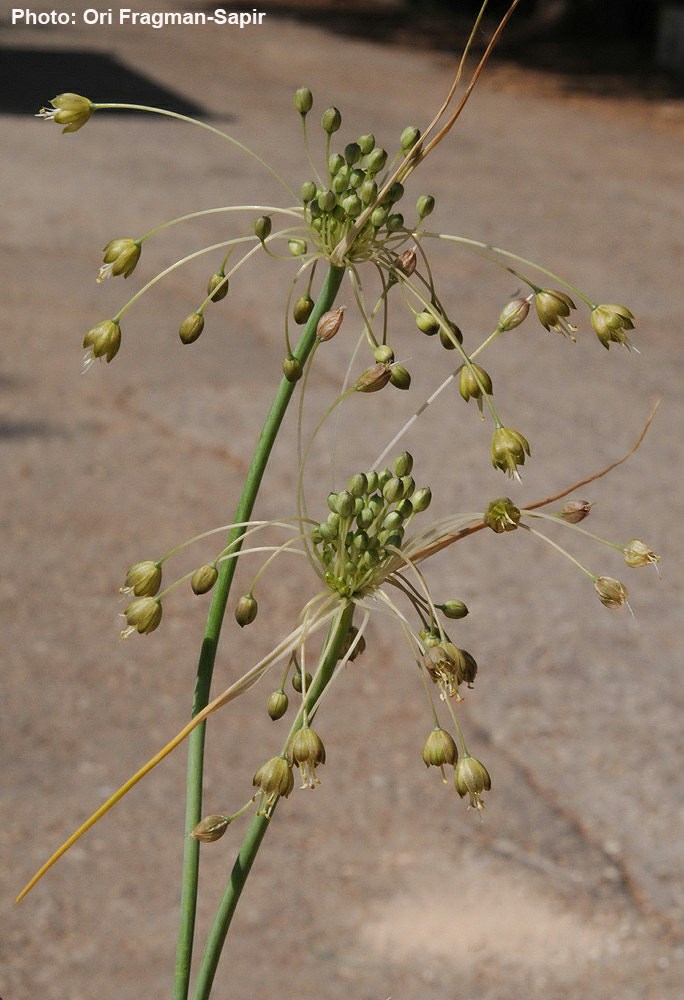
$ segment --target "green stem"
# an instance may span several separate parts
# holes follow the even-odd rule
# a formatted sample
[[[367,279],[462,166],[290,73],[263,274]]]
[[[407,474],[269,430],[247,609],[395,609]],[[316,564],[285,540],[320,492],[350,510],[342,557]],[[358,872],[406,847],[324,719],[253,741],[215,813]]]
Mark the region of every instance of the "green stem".
[[[180,919],[175,968],[173,1000],[187,1000],[189,987],[199,875],[199,842],[186,836],[184,849]],[[198,664],[192,710],[193,717],[208,703],[214,664],[224,615],[237,561],[233,559],[222,563],[209,612]],[[246,477],[234,520],[238,522],[249,521],[267,463],[295,386],[283,377],[267,416]],[[191,831],[201,818],[205,728],[204,723],[193,731],[189,741],[185,831]],[[294,353],[303,363],[314,347],[317,321],[332,306],[344,275],[344,270],[331,265],[313,310]],[[244,529],[239,527],[232,530],[229,540],[238,550]]]
[[[269,817],[257,814],[253,820],[241,846],[211,929],[194,989],[193,1000],[208,1000],[221,954],[230,925],[240,897],[253,863],[269,824]],[[291,728],[287,743],[301,727],[305,716],[317,702],[330,681],[337,663],[353,617],[354,605],[350,603],[343,606],[330,628],[317,670],[306,698]]]

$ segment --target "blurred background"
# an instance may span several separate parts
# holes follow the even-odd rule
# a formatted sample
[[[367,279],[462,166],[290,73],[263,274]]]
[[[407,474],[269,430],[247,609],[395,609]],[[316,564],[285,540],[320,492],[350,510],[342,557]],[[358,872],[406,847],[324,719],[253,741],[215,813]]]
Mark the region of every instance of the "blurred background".
[[[329,757],[315,793],[296,791],[277,813],[250,880],[216,981],[218,998],[565,1000],[682,1000],[681,613],[683,589],[681,329],[682,130],[680,3],[523,2],[457,127],[407,187],[405,215],[424,191],[435,195],[434,229],[486,240],[542,262],[599,301],[625,302],[637,315],[636,352],[601,348],[583,311],[575,346],[529,320],[484,356],[500,411],[533,445],[521,485],[506,480],[489,464],[490,427],[454,393],[445,393],[405,438],[419,483],[433,486],[435,516],[481,508],[503,492],[526,504],[604,467],[627,451],[657,398],[662,406],[642,447],[627,463],[580,494],[595,503],[588,528],[622,543],[639,536],[662,556],[662,579],[582,540],[571,549],[597,571],[625,579],[635,617],[600,607],[589,581],[520,531],[503,538],[484,532],[425,566],[436,596],[463,598],[472,613],[451,633],[481,664],[476,685],[460,708],[472,752],[486,763],[494,779],[483,822],[424,766],[420,754],[431,723],[407,650],[392,621],[371,624],[367,647],[322,708],[319,720]],[[123,1000],[170,996],[183,831],[184,750],[177,751],[81,842],[18,908],[13,896],[59,842],[186,721],[206,603],[180,591],[169,597],[158,633],[121,642],[119,588],[128,566],[228,520],[283,357],[283,306],[294,268],[259,255],[211,310],[198,343],[182,346],[177,325],[198,305],[218,260],[210,255],[174,272],[126,313],[119,357],[80,375],[82,336],[178,257],[249,228],[254,212],[193,220],[150,239],[134,277],[96,285],[101,248],[112,237],[142,234],[172,216],[228,204],[287,205],[277,181],[216,137],[157,117],[103,112],[72,136],[31,116],[60,91],[161,106],[208,119],[263,154],[296,189],[309,175],[291,95],[303,83],[314,91],[310,141],[319,163],[325,148],[317,119],[330,103],[342,109],[341,144],[368,130],[392,150],[406,124],[424,125],[447,90],[477,4],[270,3],[258,29],[12,26],[7,4],[0,23],[2,156],[0,455],[3,488],[0,582],[4,654],[0,725],[0,995],[6,1000]],[[367,465],[455,364],[397,308],[389,327],[395,351],[414,376],[410,393],[388,389],[343,408],[336,453],[336,482]],[[252,773],[283,739],[264,711],[271,677],[210,723],[205,808],[231,811],[248,798]],[[491,330],[517,281],[476,257],[437,243],[431,258],[440,293],[471,347]],[[254,626],[240,631],[229,615],[215,675],[219,691],[292,626],[311,576],[297,561],[266,577]],[[320,352],[304,415],[309,427],[337,390],[359,331],[349,290],[344,330]],[[256,512],[272,518],[294,507],[296,417],[290,412]],[[242,830],[204,850],[199,940],[204,938]],[[310,455],[310,504],[331,485],[332,435],[324,431]],[[214,5],[159,1],[155,11],[212,10]],[[236,582],[236,596],[257,568],[252,562]],[[186,568],[214,555],[199,545]]]

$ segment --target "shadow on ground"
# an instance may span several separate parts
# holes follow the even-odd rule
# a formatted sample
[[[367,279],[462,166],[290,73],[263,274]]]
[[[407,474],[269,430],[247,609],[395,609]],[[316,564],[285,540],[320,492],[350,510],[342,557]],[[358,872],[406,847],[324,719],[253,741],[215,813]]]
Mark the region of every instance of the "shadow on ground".
[[[22,115],[34,113],[59,92],[71,92],[98,95],[100,99],[173,108],[178,113],[207,118],[211,116],[206,109],[177,92],[161,86],[108,53],[78,50],[27,48],[0,45],[0,113]]]

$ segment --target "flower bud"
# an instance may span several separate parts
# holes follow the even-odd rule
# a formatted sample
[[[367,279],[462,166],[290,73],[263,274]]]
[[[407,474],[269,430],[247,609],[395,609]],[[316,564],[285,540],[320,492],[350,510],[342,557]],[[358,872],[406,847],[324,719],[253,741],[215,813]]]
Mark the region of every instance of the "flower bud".
[[[242,628],[252,623],[256,618],[258,611],[258,605],[256,600],[252,594],[249,593],[240,597],[236,605],[235,612],[235,618],[239,626]]]
[[[575,339],[573,335],[577,328],[566,321],[572,309],[576,308],[571,298],[564,292],[552,290],[541,290],[535,294],[534,299],[538,317],[541,323],[547,330],[552,329],[564,336]]]
[[[190,834],[190,837],[203,843],[210,843],[219,840],[225,833],[231,821],[229,817],[222,815],[209,815],[201,820],[193,829]]]
[[[271,232],[272,228],[272,219],[268,216],[264,215],[257,218],[254,223],[254,233],[259,240],[263,243],[267,239]]]
[[[40,117],[46,120],[51,120],[58,124],[66,126],[62,129],[62,134],[73,132],[81,128],[90,118],[94,110],[93,104],[86,98],[73,93],[64,93],[49,101],[53,109],[42,108],[36,117]]]
[[[302,200],[305,204],[311,202],[316,197],[317,191],[317,187],[314,181],[307,181],[302,184],[300,191],[300,195]]]
[[[418,199],[416,206],[417,213],[420,219],[425,218],[433,212],[435,205],[435,198],[431,195],[421,195]]]
[[[439,331],[439,339],[443,348],[447,350],[452,350],[456,349],[457,345],[463,343],[463,334],[459,327],[453,322],[446,320],[446,324],[448,328],[448,332],[441,325]]]
[[[492,395],[493,391],[491,376],[480,366],[472,362],[468,365],[464,365],[461,369],[459,376],[459,393],[466,402],[473,398],[476,400],[481,413],[483,394]]]
[[[288,248],[291,255],[296,257],[306,254],[308,248],[306,241],[300,238],[293,238],[288,241]]]
[[[431,502],[432,496],[431,491],[429,487],[417,489],[413,495],[412,500],[414,511],[418,513],[427,509]]]
[[[397,259],[395,265],[397,269],[406,276],[411,276],[415,271],[417,263],[417,256],[415,246],[403,252]]]
[[[365,134],[358,137],[357,142],[363,156],[365,156],[371,152],[375,146],[375,138],[373,134]]]
[[[294,94],[294,107],[304,118],[311,109],[313,105],[313,97],[309,88],[305,87],[299,87]]]
[[[202,595],[210,591],[215,584],[218,578],[218,570],[214,564],[205,564],[197,569],[193,574],[191,578],[191,588],[196,595]]]
[[[358,378],[353,388],[358,392],[369,393],[381,390],[389,381],[391,376],[391,368],[389,365],[380,363],[372,366],[364,371]]]
[[[518,526],[521,517],[521,513],[519,509],[510,498],[504,497],[493,501],[489,504],[483,516],[484,523],[496,533],[501,533],[515,530]]]
[[[417,314],[415,318],[415,323],[419,330],[428,336],[433,336],[438,333],[440,326],[438,319],[431,313],[427,311],[424,311]]]
[[[628,592],[624,585],[619,581],[613,578],[607,577],[598,577],[594,582],[594,586],[601,602],[605,606],[611,609],[616,609],[628,604]]]
[[[436,725],[426,740],[423,750],[423,759],[426,767],[435,766],[443,769],[445,765],[454,765],[459,757],[456,745],[450,734]]]
[[[86,350],[84,368],[88,368],[94,359],[104,357],[108,363],[117,355],[121,342],[121,330],[117,321],[107,320],[98,324],[87,333],[83,342],[83,346]]]
[[[410,475],[413,468],[413,456],[408,451],[404,451],[394,460],[393,467],[395,475],[399,478]]]
[[[373,176],[379,173],[385,166],[387,159],[387,151],[380,147],[375,147],[367,156],[364,161],[364,165],[369,175]]]
[[[359,146],[356,142],[351,142],[345,147],[344,156],[345,161],[349,166],[353,166],[361,157],[361,150]]]
[[[289,704],[289,700],[287,695],[282,688],[280,690],[272,692],[268,698],[267,707],[268,714],[273,721],[277,721],[285,715]]]
[[[516,298],[506,305],[499,316],[498,329],[502,331],[511,331],[522,323],[529,313],[530,303],[527,298]]]
[[[125,609],[124,615],[128,626],[121,634],[125,637],[136,631],[140,634],[148,634],[152,632],[159,626],[162,616],[162,605],[156,598],[144,596],[135,600]]]
[[[324,131],[329,134],[336,132],[341,127],[341,113],[336,107],[332,106],[324,111],[321,123]]]
[[[634,316],[627,307],[619,305],[598,305],[591,311],[591,323],[600,341],[607,350],[612,341],[630,348],[630,342],[624,331],[634,329]]]
[[[288,762],[299,767],[302,780],[302,787],[314,788],[320,781],[315,773],[317,766],[324,764],[326,759],[325,749],[322,741],[316,732],[308,726],[303,726],[294,736],[290,742],[287,752]]]
[[[442,612],[447,618],[456,620],[466,617],[469,612],[465,603],[459,600],[449,600],[441,604],[437,604],[436,608]]]
[[[394,360],[394,351],[388,345],[380,345],[373,350],[373,355],[376,362],[382,364],[391,364]]]
[[[350,479],[348,485],[348,492],[355,498],[363,497],[366,493],[368,488],[368,480],[365,474],[361,473],[355,473]]]
[[[485,766],[478,760],[466,752],[457,763],[455,771],[455,787],[461,799],[468,794],[470,801],[470,807],[476,808],[481,811],[484,807],[482,799],[482,792],[491,790],[491,778]]]
[[[121,275],[126,278],[132,273],[136,266],[140,257],[141,251],[140,243],[129,238],[117,238],[109,241],[103,250],[103,264],[100,268],[97,280],[98,284],[110,276],[115,277]]]
[[[389,215],[386,222],[386,228],[389,233],[398,231],[404,226],[404,216],[400,213],[394,213]]]
[[[305,324],[308,320],[314,307],[313,299],[310,296],[307,295],[298,297],[294,305],[293,314],[294,321],[299,325]]]
[[[660,556],[656,554],[642,541],[635,539],[629,542],[623,551],[626,564],[630,567],[634,568],[646,565],[653,564],[657,568],[657,564],[660,560]]]
[[[528,442],[518,431],[503,427],[499,427],[494,430],[491,446],[492,462],[494,467],[500,469],[513,478],[520,479],[516,468],[525,464],[525,455],[530,456],[530,447]]]
[[[342,205],[344,211],[349,218],[357,218],[363,210],[363,205],[360,199],[356,194],[352,194],[343,200]]]
[[[297,670],[293,675],[292,680],[292,685],[295,691],[301,694],[304,689],[304,687],[301,670]],[[304,680],[306,683],[306,690],[308,691],[312,682],[312,675],[307,671],[304,676]]]
[[[147,560],[135,564],[128,570],[125,580],[125,586],[120,589],[122,593],[132,593],[137,597],[152,597],[157,594],[161,584],[162,572],[160,564]]]
[[[202,314],[198,312],[194,312],[184,319],[179,328],[179,335],[182,342],[187,345],[196,341],[202,333],[204,326],[204,319]]]
[[[208,283],[207,290],[207,294],[210,298],[212,302],[218,302],[225,298],[229,289],[229,280],[222,271],[220,272],[215,272],[211,277]]]
[[[368,206],[377,198],[378,188],[377,183],[373,180],[367,178],[361,185],[358,190],[358,195],[363,205]]]
[[[405,153],[414,147],[420,138],[421,133],[419,129],[413,126],[407,126],[403,131],[400,138],[400,144],[401,148]]]
[[[583,520],[589,515],[592,505],[590,501],[567,501],[560,510],[560,517],[565,521],[572,524],[578,523]]]
[[[388,213],[387,208],[379,206],[372,211],[371,218],[371,223],[376,228],[380,228],[385,223]]]
[[[302,377],[303,369],[301,361],[292,355],[284,359],[282,367],[283,373],[288,382],[295,383]]]
[[[402,390],[409,390],[411,383],[411,376],[408,370],[401,364],[395,364],[391,366],[390,383],[396,388]]]

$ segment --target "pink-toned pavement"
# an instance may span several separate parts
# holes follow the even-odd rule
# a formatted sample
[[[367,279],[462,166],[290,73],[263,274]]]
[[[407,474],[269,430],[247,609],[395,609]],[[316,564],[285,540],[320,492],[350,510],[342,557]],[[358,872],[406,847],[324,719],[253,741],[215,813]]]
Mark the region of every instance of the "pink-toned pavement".
[[[662,580],[582,543],[574,550],[600,572],[626,578],[635,617],[602,609],[588,581],[529,537],[480,535],[443,555],[427,568],[439,597],[460,596],[472,610],[457,635],[480,662],[480,675],[462,710],[472,749],[494,776],[483,823],[422,764],[421,749],[431,723],[401,635],[391,621],[372,624],[366,649],[320,713],[329,758],[315,793],[296,792],[278,812],[246,892],[217,978],[216,1000],[461,1000],[682,1000],[681,646],[682,558],[681,138],[622,116],[619,102],[573,107],[543,93],[505,93],[485,78],[457,129],[413,181],[406,201],[427,190],[437,198],[436,226],[517,250],[549,265],[601,301],[625,301],[638,317],[637,353],[601,349],[584,316],[576,346],[528,321],[488,358],[500,411],[531,440],[533,453],[518,487],[488,464],[489,429],[451,391],[405,439],[416,460],[416,478],[433,486],[436,513],[477,509],[502,492],[528,503],[605,466],[627,450],[657,398],[662,407],[641,449],[627,464],[581,493],[595,502],[591,529],[620,541],[642,536],[662,557]],[[120,357],[80,376],[80,342],[87,328],[115,311],[140,281],[95,283],[100,248],[110,237],[142,233],[167,218],[223,204],[285,204],[277,183],[247,158],[212,136],[156,118],[103,116],[74,136],[25,116],[3,116],[2,333],[0,448],[3,492],[0,597],[2,603],[0,991],[3,1000],[155,1000],[170,997],[182,839],[185,752],[174,754],[84,839],[18,908],[13,896],[57,843],[186,721],[206,604],[178,592],[168,599],[163,625],[155,636],[118,640],[119,586],[128,565],[230,519],[246,463],[282,361],[282,303],[293,269],[260,257],[236,280],[193,347],[179,343],[177,323],[198,305],[214,261],[178,270],[126,315]],[[70,61],[77,50],[100,54],[203,107],[214,123],[263,153],[296,186],[309,176],[290,95],[303,82],[313,89],[318,110],[337,103],[348,139],[368,130],[392,148],[405,124],[423,124],[449,84],[452,62],[446,56],[373,44],[271,16],[257,29],[11,28],[4,17],[5,58],[18,60],[26,47],[63,52],[63,72],[40,102],[70,88]],[[346,408],[336,457],[339,478],[370,464],[396,428],[453,366],[452,359],[396,312],[392,339],[415,378],[410,394],[387,390]],[[210,723],[206,811],[232,810],[248,797],[252,772],[283,738],[263,711],[270,679]],[[293,560],[267,577],[256,624],[242,633],[230,619],[216,668],[220,688],[285,632],[310,585],[306,567]],[[445,300],[472,345],[491,328],[516,281],[459,252],[439,248],[433,259]],[[234,235],[238,223],[222,216],[174,228],[148,244],[138,272],[146,279],[187,251]],[[294,411],[274,455],[258,512],[271,517],[294,510]],[[203,941],[240,833],[204,849],[199,937]],[[320,351],[309,414],[335,394],[357,323]],[[311,506],[325,508],[331,439],[323,436],[312,457]],[[118,99],[112,74],[94,100]]]

